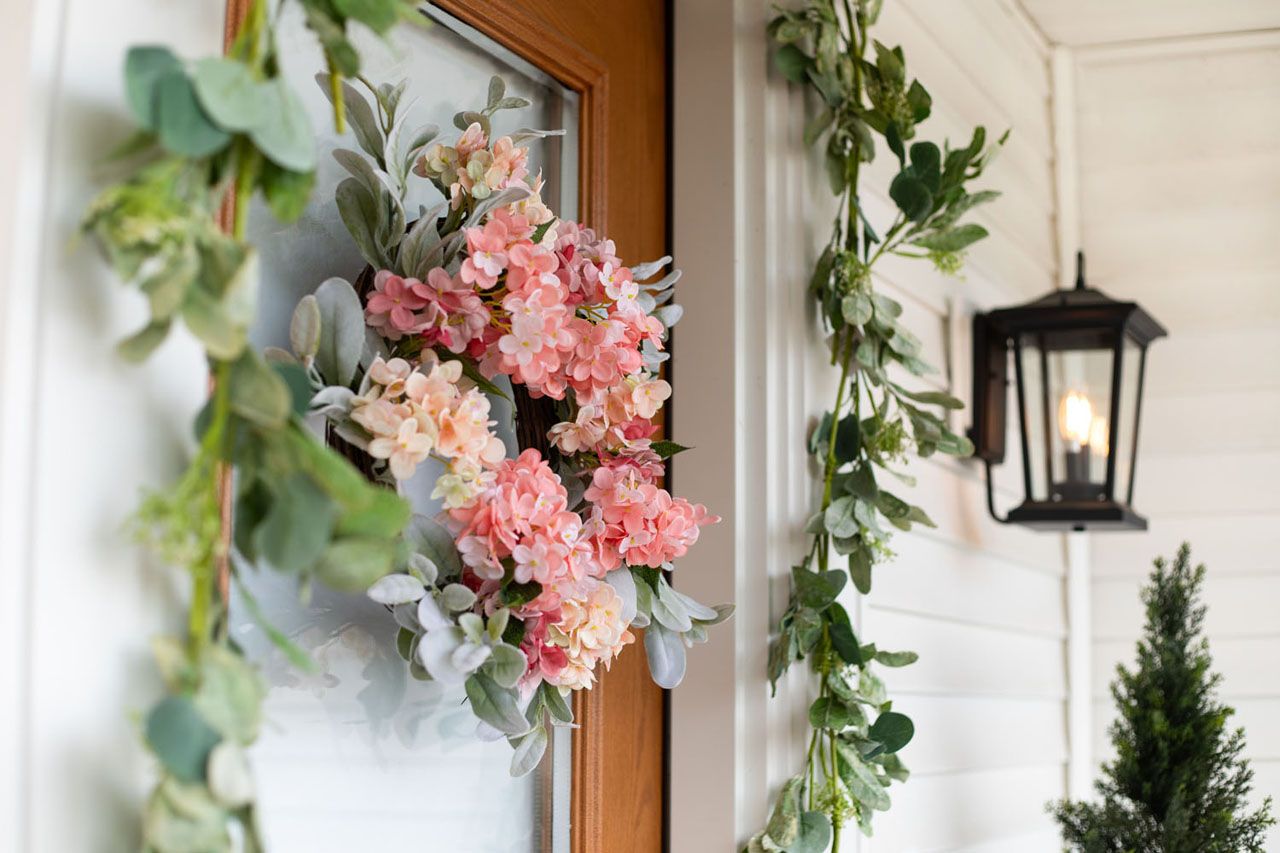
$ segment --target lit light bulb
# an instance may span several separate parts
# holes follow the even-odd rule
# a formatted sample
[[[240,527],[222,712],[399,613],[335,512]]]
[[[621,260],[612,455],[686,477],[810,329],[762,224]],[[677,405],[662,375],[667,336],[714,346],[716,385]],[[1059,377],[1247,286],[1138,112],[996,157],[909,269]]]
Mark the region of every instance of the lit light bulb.
[[[1093,407],[1087,396],[1082,391],[1070,390],[1061,399],[1058,411],[1059,428],[1063,439],[1071,444],[1076,448],[1089,443],[1090,433],[1094,419]]]
[[[1095,416],[1092,421],[1088,442],[1091,450],[1101,456],[1109,455],[1109,442],[1108,427],[1106,419],[1100,416]]]

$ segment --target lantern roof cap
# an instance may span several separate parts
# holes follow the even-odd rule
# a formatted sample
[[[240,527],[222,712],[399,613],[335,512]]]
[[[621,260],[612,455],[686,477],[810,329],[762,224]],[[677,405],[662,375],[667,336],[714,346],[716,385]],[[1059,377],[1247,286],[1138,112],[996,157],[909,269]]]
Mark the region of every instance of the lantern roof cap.
[[[1161,324],[1136,302],[1116,300],[1099,290],[1085,285],[1083,252],[1077,254],[1077,275],[1075,288],[1056,290],[1024,304],[991,312],[987,317],[993,326],[1008,334],[1032,331],[1062,329],[1078,329],[1094,327],[1120,328],[1132,337],[1139,345],[1144,346],[1153,340],[1167,335],[1167,331]]]

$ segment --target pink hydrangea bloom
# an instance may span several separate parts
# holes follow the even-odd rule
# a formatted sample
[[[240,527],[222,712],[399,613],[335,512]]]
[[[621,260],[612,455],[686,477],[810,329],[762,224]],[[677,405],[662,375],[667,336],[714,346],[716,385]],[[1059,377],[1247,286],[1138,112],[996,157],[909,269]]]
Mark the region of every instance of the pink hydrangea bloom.
[[[388,270],[381,270],[375,274],[373,291],[368,295],[366,306],[366,323],[389,340],[398,340],[406,334],[418,331],[420,319],[416,312],[425,307],[427,301],[414,291],[414,285],[421,285],[416,279],[400,277]]]

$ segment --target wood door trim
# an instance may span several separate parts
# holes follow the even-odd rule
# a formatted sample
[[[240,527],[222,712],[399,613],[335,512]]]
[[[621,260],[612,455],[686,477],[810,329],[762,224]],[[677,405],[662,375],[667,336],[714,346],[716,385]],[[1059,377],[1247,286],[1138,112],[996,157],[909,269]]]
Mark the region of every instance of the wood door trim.
[[[608,233],[606,166],[609,78],[607,65],[586,47],[551,27],[543,20],[514,4],[500,0],[432,0],[432,4],[456,17],[552,76],[564,85],[578,93],[581,99],[579,138],[580,165],[579,200],[581,214],[579,218],[601,233]]]

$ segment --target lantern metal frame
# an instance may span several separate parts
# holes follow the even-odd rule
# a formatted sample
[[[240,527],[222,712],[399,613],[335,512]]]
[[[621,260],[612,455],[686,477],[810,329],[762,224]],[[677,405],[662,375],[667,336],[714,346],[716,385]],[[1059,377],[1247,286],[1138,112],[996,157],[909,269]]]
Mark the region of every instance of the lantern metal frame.
[[[1079,254],[1075,289],[1056,291],[1023,305],[976,314],[973,323],[974,364],[973,373],[973,401],[974,423],[969,434],[975,448],[974,455],[985,463],[988,511],[997,521],[1048,530],[1123,529],[1146,530],[1148,521],[1132,509],[1147,349],[1151,342],[1168,334],[1164,327],[1136,303],[1116,300],[1085,284],[1083,253]],[[1121,417],[1133,417],[1132,446],[1123,451],[1128,454],[1129,478],[1123,500],[1115,494],[1117,463],[1122,452],[1108,452],[1104,488],[1096,498],[1076,496],[1042,500],[1034,499],[1022,342],[1024,335],[1053,335],[1061,351],[1108,349],[1111,353],[1109,448],[1117,448]],[[1002,517],[996,511],[991,468],[1005,460],[1010,351],[1013,359],[1023,485],[1026,499]],[[1126,340],[1137,347],[1137,387],[1132,413],[1120,411]],[[1041,400],[1046,456],[1050,439],[1049,385],[1045,351],[1041,348]]]

